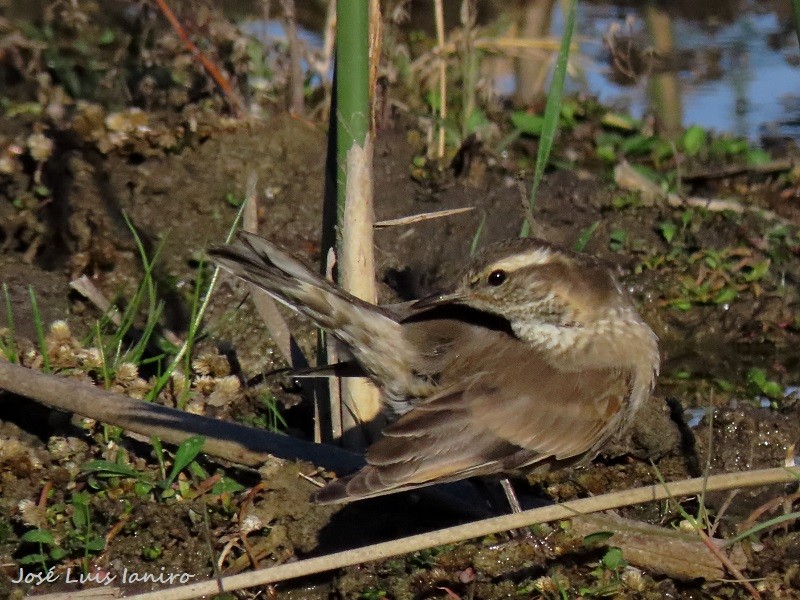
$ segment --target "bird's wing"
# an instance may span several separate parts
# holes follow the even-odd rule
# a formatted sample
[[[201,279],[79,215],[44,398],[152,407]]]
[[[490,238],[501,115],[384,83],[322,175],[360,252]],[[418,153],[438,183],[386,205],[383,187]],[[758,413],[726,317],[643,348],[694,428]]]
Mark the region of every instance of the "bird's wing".
[[[620,413],[628,394],[626,378],[609,371],[595,371],[581,374],[560,382],[564,387],[552,394],[556,381],[548,381],[539,386],[522,389],[513,385],[491,387],[477,374],[472,383],[461,390],[441,394],[417,405],[384,430],[384,436],[369,448],[367,454],[368,466],[351,476],[336,481],[317,492],[314,499],[319,502],[340,502],[376,496],[479,475],[487,475],[524,468],[540,462],[563,461],[580,456],[596,447]]]
[[[632,373],[626,370],[589,370],[573,373],[553,370],[549,372],[530,372],[490,394],[467,391],[474,418],[499,438],[548,458],[566,460],[597,449],[598,444],[604,440],[608,431],[614,431],[619,420],[624,414],[624,408],[629,401],[632,388]]]

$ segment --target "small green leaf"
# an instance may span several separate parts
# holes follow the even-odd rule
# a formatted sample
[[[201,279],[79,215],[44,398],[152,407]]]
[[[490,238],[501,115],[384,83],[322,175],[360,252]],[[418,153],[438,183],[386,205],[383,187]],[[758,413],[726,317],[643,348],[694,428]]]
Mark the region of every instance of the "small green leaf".
[[[426,100],[431,110],[437,113],[441,112],[440,111],[441,101],[441,97],[438,92],[430,91],[426,96]]]
[[[657,138],[652,148],[651,152],[656,160],[662,160],[673,157],[675,153],[675,149],[674,145],[668,141],[661,138]]]
[[[94,536],[85,542],[85,549],[91,552],[102,552],[105,548],[105,542],[103,538],[98,536]]]
[[[245,198],[238,196],[232,193],[227,193],[225,196],[225,200],[231,207],[237,208],[241,206],[244,202]]]
[[[757,166],[764,165],[768,163],[772,160],[771,156],[765,151],[761,149],[752,149],[747,152],[747,164],[750,166]]]
[[[583,545],[588,547],[589,546],[599,545],[609,539],[614,535],[614,532],[608,531],[600,531],[588,535],[583,538]]]
[[[773,381],[767,381],[762,389],[763,393],[768,397],[772,399],[781,399],[783,396],[783,389],[781,385],[777,382]]]
[[[623,557],[623,550],[617,547],[610,547],[603,557],[603,565],[609,569],[616,570],[623,567],[627,564]]]
[[[26,542],[39,543],[47,545],[54,545],[55,541],[52,535],[49,531],[41,529],[35,529],[24,533],[20,538],[21,541]]]
[[[146,560],[155,560],[161,557],[163,553],[163,548],[160,546],[151,546],[142,549],[142,557]]]
[[[770,260],[766,260],[756,264],[752,266],[751,270],[744,275],[745,281],[749,282],[753,282],[757,281],[761,279],[766,275],[769,270],[770,264]]]
[[[638,193],[632,192],[627,193],[627,194],[619,196],[615,196],[612,200],[612,205],[615,209],[620,210],[630,207],[639,205],[641,199]]]
[[[205,443],[205,437],[197,435],[189,437],[181,443],[176,452],[173,470],[181,471],[193,461],[200,453]]]
[[[732,301],[737,297],[738,293],[736,289],[732,287],[725,287],[720,290],[714,298],[714,304],[724,304],[728,303]]]
[[[581,232],[574,246],[574,250],[577,252],[582,252],[585,248],[594,233],[601,222],[598,220],[593,223],[588,227]]]
[[[680,300],[676,300],[671,303],[671,307],[672,306],[677,309],[685,312],[690,310],[693,306],[689,300],[682,299]]]
[[[168,478],[163,484],[165,488],[169,487],[180,472],[188,466],[200,453],[205,442],[204,436],[191,436],[182,442],[177,450],[171,472]]]
[[[209,476],[208,472],[198,463],[194,461],[190,463],[189,468],[190,472],[196,477],[200,479],[207,479]]]
[[[474,109],[465,121],[465,130],[467,135],[469,135],[483,129],[489,125],[489,121],[484,112],[478,109]]]
[[[609,144],[605,144],[597,147],[596,152],[597,157],[602,160],[608,162],[616,162],[616,153],[613,145]]]
[[[222,477],[212,488],[211,493],[215,495],[226,493],[236,493],[244,490],[246,488],[232,479],[227,477]]]
[[[747,371],[747,379],[757,391],[772,399],[780,399],[783,395],[783,387],[778,383],[768,379],[764,369],[754,367]]]
[[[143,497],[148,495],[152,490],[154,486],[152,484],[141,481],[139,481],[134,484],[134,493],[139,497]]]
[[[19,559],[18,564],[23,565],[40,564],[44,563],[48,560],[48,556],[44,554],[40,553],[33,553],[25,556]]]
[[[715,378],[714,382],[717,387],[724,392],[732,392],[735,388],[734,383],[728,380],[720,378]]]
[[[702,127],[695,125],[687,129],[683,137],[682,144],[684,149],[689,156],[696,156],[702,148],[706,145],[707,139],[707,133]]]
[[[667,243],[671,243],[674,237],[677,232],[677,226],[672,222],[666,221],[668,222],[662,222],[659,226],[659,230],[662,236]]]
[[[142,478],[143,474],[126,465],[104,460],[93,460],[84,464],[82,468],[84,472],[94,473],[100,477],[120,477]]]
[[[608,127],[625,131],[632,131],[636,129],[640,126],[640,122],[635,119],[631,116],[626,114],[608,112],[604,115],[601,120],[602,125]]]
[[[510,119],[513,126],[523,134],[534,136],[539,136],[542,131],[544,120],[542,115],[530,113],[522,111],[517,111],[512,113]]]
[[[73,494],[71,501],[73,507],[72,520],[75,526],[80,529],[85,529],[90,525],[91,521],[90,513],[88,503],[89,499],[87,494],[81,492]]]
[[[617,230],[612,231],[609,237],[609,248],[614,251],[619,251],[625,247],[628,238],[627,236],[627,232],[618,228]]]
[[[98,45],[102,46],[110,44],[114,42],[116,35],[113,29],[108,28],[103,31],[98,39]]]
[[[654,146],[656,138],[650,136],[646,136],[641,134],[637,134],[626,139],[619,148],[621,152],[626,155],[638,155],[645,154],[651,151]]]

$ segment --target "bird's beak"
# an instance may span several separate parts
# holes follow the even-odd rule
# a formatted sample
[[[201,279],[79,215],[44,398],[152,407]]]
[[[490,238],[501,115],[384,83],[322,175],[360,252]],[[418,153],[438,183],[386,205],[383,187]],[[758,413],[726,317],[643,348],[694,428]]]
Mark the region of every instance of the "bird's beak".
[[[464,295],[459,292],[452,292],[454,293],[432,295],[418,300],[413,303],[412,307],[415,311],[420,310],[427,310],[446,305],[459,304],[464,299]]]

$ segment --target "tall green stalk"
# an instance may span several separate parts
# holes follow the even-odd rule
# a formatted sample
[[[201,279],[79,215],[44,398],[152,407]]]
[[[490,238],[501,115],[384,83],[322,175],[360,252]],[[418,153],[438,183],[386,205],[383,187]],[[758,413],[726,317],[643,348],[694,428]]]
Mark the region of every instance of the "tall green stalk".
[[[337,222],[340,236],[344,209],[347,176],[346,169],[348,152],[353,145],[364,146],[369,124],[369,2],[365,0],[337,0],[336,66],[337,138]]]
[[[526,237],[530,234],[537,192],[547,165],[560,119],[560,114],[569,55],[575,24],[575,17],[577,0],[571,0],[569,12],[566,16],[564,30],[543,117],[543,125],[536,160],[534,178],[531,188],[525,218],[520,233],[520,237]]]

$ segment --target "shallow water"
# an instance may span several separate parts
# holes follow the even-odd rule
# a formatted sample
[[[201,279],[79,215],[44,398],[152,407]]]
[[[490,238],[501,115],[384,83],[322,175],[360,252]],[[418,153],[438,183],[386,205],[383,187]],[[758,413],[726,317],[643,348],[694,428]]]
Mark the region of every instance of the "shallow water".
[[[638,118],[654,114],[668,133],[695,124],[718,131],[752,139],[800,139],[800,55],[789,0],[714,0],[700,3],[678,2],[579,2],[576,31],[580,52],[572,58],[568,89],[596,95],[601,101],[631,113]],[[559,36],[564,26],[563,3],[550,0],[531,2],[477,2],[479,37],[525,38]],[[555,54],[533,51],[518,56],[486,54],[482,74],[496,93],[523,105],[533,100],[547,80],[540,68],[551,68]],[[407,30],[422,30],[434,39],[433,3],[415,2],[410,5]],[[319,31],[325,12],[305,16],[307,29],[301,35],[312,48],[322,45]],[[627,50],[633,49],[633,72],[612,68],[615,56],[604,39],[615,28],[618,62],[625,63]],[[458,2],[444,3],[446,31],[460,27]],[[244,28],[258,37],[266,28],[252,20]],[[269,36],[281,36],[282,24],[278,21],[270,23]]]
[[[672,53],[687,56],[673,73],[678,91],[679,109],[683,126],[698,124],[708,128],[754,139],[766,136],[800,139],[800,73],[797,38],[791,27],[789,3],[745,2],[731,22],[713,14],[699,16],[670,14],[650,8],[620,7],[609,4],[581,5],[578,26],[580,33],[589,39],[581,44],[581,50],[593,63],[586,71],[586,88],[607,103],[623,102],[637,117],[654,108],[653,77],[645,75],[630,85],[622,86],[609,77],[608,52],[598,41],[614,23],[632,17],[634,31],[643,34],[651,44],[655,35],[651,33],[653,27],[669,28]],[[715,3],[733,9],[736,2]],[[671,10],[671,3],[663,3],[666,10]]]

